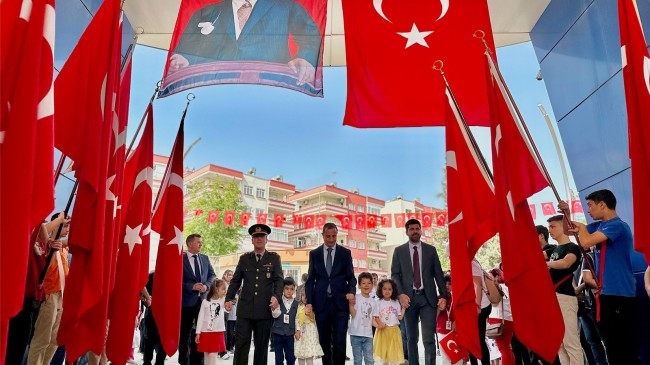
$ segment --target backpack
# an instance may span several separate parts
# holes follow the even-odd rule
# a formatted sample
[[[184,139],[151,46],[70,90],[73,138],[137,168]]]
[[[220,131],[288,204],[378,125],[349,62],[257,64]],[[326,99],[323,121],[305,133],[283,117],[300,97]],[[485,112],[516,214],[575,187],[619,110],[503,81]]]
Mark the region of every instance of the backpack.
[[[489,272],[483,271],[484,280],[486,289],[485,293],[491,304],[497,304],[501,301],[504,294],[501,290],[498,284],[495,279]]]

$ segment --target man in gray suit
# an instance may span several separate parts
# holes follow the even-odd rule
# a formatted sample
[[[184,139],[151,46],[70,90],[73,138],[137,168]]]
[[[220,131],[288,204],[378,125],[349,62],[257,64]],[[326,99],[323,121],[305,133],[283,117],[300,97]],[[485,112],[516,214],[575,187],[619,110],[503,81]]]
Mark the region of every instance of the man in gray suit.
[[[437,308],[444,308],[446,301],[438,296],[445,297],[447,296],[443,273],[436,249],[432,246],[421,242],[421,223],[415,219],[411,219],[406,222],[405,227],[409,241],[399,246],[394,250],[391,269],[391,278],[397,285],[401,305],[407,308],[405,314],[408,343],[408,357],[410,365],[419,365],[418,343],[419,339],[419,323],[421,320],[423,331],[423,341],[425,352],[425,365],[434,365],[436,357],[434,329],[436,325]],[[438,289],[436,293],[436,284]]]

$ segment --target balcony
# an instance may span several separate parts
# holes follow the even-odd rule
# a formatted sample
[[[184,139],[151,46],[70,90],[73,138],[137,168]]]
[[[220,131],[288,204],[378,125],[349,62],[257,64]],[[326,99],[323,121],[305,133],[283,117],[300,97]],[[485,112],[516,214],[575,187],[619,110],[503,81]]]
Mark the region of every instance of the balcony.
[[[294,249],[293,245],[289,242],[283,241],[269,240],[268,239],[266,248],[269,250],[285,250]]]
[[[316,204],[303,207],[296,213],[304,215],[311,214],[325,214],[329,213],[333,215],[340,214],[348,214],[348,210],[347,207],[330,203],[323,203],[319,204]]]
[[[367,255],[369,259],[385,260],[388,258],[387,253],[387,252],[382,250],[368,249],[367,251]]]
[[[295,204],[282,201],[270,198],[269,200],[268,198],[268,206],[271,211],[271,209],[275,210],[285,212],[293,213],[295,209]]]
[[[371,229],[367,230],[367,239],[370,241],[385,242],[386,240],[386,234],[376,229]]]

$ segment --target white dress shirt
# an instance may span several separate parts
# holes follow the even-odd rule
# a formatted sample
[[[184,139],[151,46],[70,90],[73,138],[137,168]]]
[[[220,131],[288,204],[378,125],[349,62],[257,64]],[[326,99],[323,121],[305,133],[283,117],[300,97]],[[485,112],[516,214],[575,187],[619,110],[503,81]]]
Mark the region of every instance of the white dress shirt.
[[[417,246],[419,259],[420,277],[421,281],[421,285],[419,288],[415,287],[415,283],[414,282],[413,289],[423,289],[423,285],[424,279],[422,273],[422,242],[415,244],[409,241],[409,249],[412,266],[413,268],[413,262],[414,246]]]

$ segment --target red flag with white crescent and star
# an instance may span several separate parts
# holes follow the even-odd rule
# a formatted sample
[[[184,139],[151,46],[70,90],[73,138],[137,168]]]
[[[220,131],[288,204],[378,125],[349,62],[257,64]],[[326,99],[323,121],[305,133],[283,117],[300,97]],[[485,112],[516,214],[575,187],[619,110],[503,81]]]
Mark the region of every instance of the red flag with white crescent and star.
[[[445,212],[436,212],[435,217],[436,222],[436,226],[440,227],[444,227],[447,222],[447,213]]]
[[[432,228],[432,225],[434,214],[433,212],[423,212],[422,215],[422,228]]]
[[[367,214],[366,217],[366,227],[369,229],[376,229],[377,227],[378,216],[375,214]]]
[[[552,202],[545,202],[541,204],[542,208],[542,213],[543,211],[544,216],[550,216],[556,214],[556,210],[555,207]]]
[[[266,224],[268,216],[268,214],[266,213],[262,213],[258,215],[256,219],[258,224]]]
[[[110,321],[109,331],[106,343],[106,352],[108,359],[115,363],[124,363],[128,361],[132,343],[134,331],[133,325],[138,311],[139,295],[141,290],[146,284],[149,258],[153,177],[153,112],[152,107],[150,103],[147,112],[147,120],[142,137],[138,146],[125,167],[125,176],[130,176],[133,181],[125,182],[125,186],[131,186],[131,192],[124,191],[123,195],[130,195],[128,210],[121,225],[115,281],[120,284],[115,286],[111,295],[109,315]]]
[[[327,216],[324,214],[318,214],[314,216],[315,221],[314,224],[316,229],[321,230],[327,221]]]
[[[381,224],[382,228],[392,228],[392,214],[381,214]]]
[[[80,181],[72,215],[76,221],[71,227],[69,238],[70,251],[75,258],[75,264],[70,267],[63,304],[65,310],[62,315],[57,342],[66,346],[67,359],[76,359],[89,350],[100,354],[104,348],[109,294],[113,284],[115,264],[114,224],[118,209],[117,199],[121,186],[120,172],[123,168],[123,122],[118,119],[121,55],[121,21],[120,0],[108,0],[102,4],[55,80],[54,96],[55,100],[55,146],[74,161],[75,177]],[[81,95],[77,90],[86,90]]]
[[[403,0],[365,1],[353,0],[342,0],[347,71],[347,103],[343,124],[360,128],[412,127],[423,126],[442,126],[445,122],[445,86],[437,71],[432,70],[433,63],[438,60],[444,61],[444,70],[449,83],[457,92],[457,99],[470,125],[489,126],[486,87],[486,78],[482,71],[484,44],[472,35],[478,30],[483,30],[489,48],[494,50],[487,0],[448,1],[423,0],[406,4]]]
[[[232,226],[234,222],[235,214],[235,212],[233,211],[226,211],[224,217],[224,225],[228,226]]]
[[[179,342],[181,306],[182,296],[182,256],[184,240],[183,235],[183,156],[184,134],[184,120],[181,121],[175,143],[169,158],[167,171],[161,183],[161,189],[158,194],[151,226],[157,237],[151,240],[151,245],[158,244],[153,291],[155,294],[152,298],[151,308],[155,318],[165,318],[157,322],[160,341],[167,355],[173,355],[177,350]]]
[[[284,224],[285,219],[284,214],[274,214],[274,227],[277,228],[281,228],[285,225]]]
[[[406,222],[406,214],[404,213],[394,213],[394,219],[395,227],[398,228],[403,228]]]
[[[365,214],[356,214],[355,216],[354,214],[355,228],[357,230],[363,231],[365,230],[365,226],[366,218]]]
[[[529,207],[530,213],[533,219],[536,219],[536,208],[535,204],[529,204]]]
[[[207,223],[210,224],[214,224],[217,222],[219,215],[220,212],[216,210],[213,210],[209,212],[207,218]]]
[[[304,225],[304,229],[313,229],[314,227],[314,220],[315,218],[313,214],[311,215],[305,215],[303,218]]]
[[[496,234],[495,209],[495,198],[494,189],[487,166],[483,165],[481,152],[472,142],[470,132],[465,128],[459,111],[456,107],[448,90],[446,137],[446,164],[448,193],[449,225],[449,247],[451,271],[454,278],[452,294],[458,337],[458,342],[480,359],[481,351],[477,322],[476,297],[473,283],[471,263],[476,252],[485,241]],[[446,218],[443,212],[437,212],[436,223],[444,225]]]
[[[54,208],[53,163],[54,159],[53,136],[53,114],[54,110],[53,89],[55,21],[55,7],[54,0],[1,1],[0,4],[0,131],[0,214],[2,221],[0,232],[0,242],[3,242],[0,255],[0,296],[2,303],[0,310],[0,363],[5,363],[6,332],[9,320],[22,309],[28,266],[30,234]]]
[[[468,351],[460,343],[459,338],[457,332],[452,331],[440,339],[440,346],[443,350],[449,359],[452,364],[454,364],[462,360],[468,356]]]
[[[293,214],[292,217],[292,222],[294,225],[301,224],[302,224],[303,218],[304,217],[300,214]]]
[[[341,223],[341,228],[344,229],[349,230],[351,227],[351,219],[349,214],[338,214],[340,215],[335,215],[335,219],[336,217]]]
[[[572,200],[571,203],[571,212],[574,213],[584,213],[581,201],[579,200]]]
[[[240,225],[246,227],[248,226],[251,215],[251,212],[242,212],[240,215],[240,222],[239,220]]]
[[[646,209],[650,202],[650,147],[648,143],[650,139],[650,58],[639,15],[635,0],[619,0],[618,5],[623,76],[625,90],[629,145],[629,155],[631,162],[633,212],[634,245],[635,250],[643,254],[647,263],[650,265],[650,240],[645,238],[644,225],[647,214]]]
[[[506,86],[499,77],[497,68],[486,54],[486,74],[490,78],[489,98],[492,123],[491,127],[493,166],[497,216],[497,225],[499,234],[505,282],[509,289],[511,305],[515,331],[518,339],[532,351],[551,363],[556,357],[564,335],[564,323],[555,292],[543,257],[540,253],[537,236],[527,199],[549,185],[541,170],[541,164],[532,151],[531,141],[525,137],[521,123],[523,123],[514,112],[513,102],[507,95]]]

